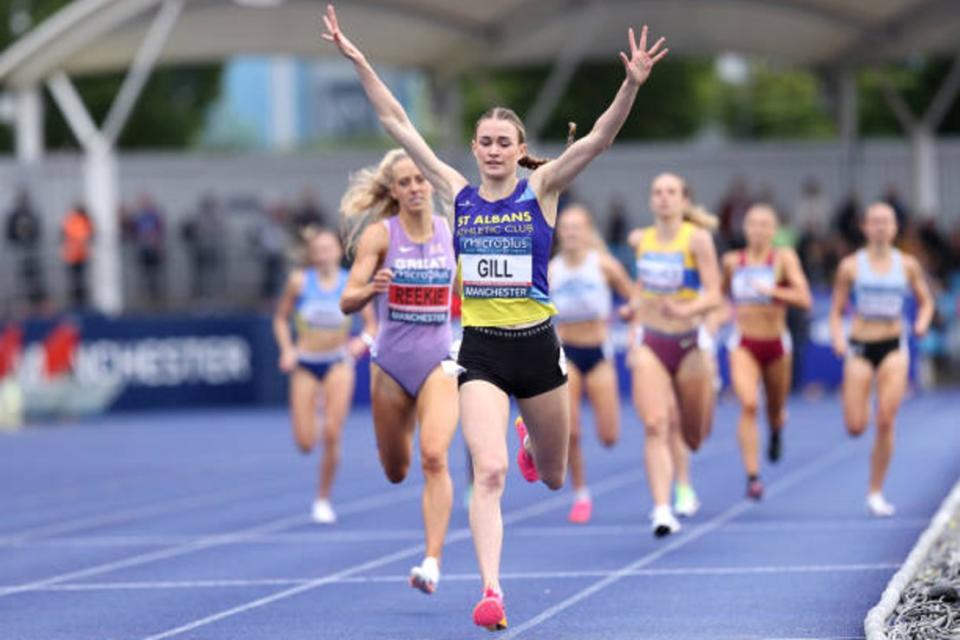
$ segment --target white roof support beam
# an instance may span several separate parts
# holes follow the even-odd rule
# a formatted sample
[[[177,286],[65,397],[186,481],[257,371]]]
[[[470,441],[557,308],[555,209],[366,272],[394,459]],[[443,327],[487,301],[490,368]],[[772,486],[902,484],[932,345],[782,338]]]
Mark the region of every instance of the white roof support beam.
[[[960,89],[960,51],[955,56],[952,66],[943,82],[939,88],[924,117],[924,122],[931,130],[936,131],[946,116]]]
[[[41,161],[44,154],[44,111],[41,91],[38,85],[21,89],[16,92],[14,99],[15,106],[14,111],[15,141],[16,155],[21,165],[32,165]]]
[[[183,0],[166,0],[160,8],[110,109],[103,126],[103,135],[110,144],[115,144],[133,109],[167,41],[181,14],[183,7]]]
[[[66,74],[59,70],[48,79],[47,85],[57,104],[67,121],[74,135],[83,149],[88,150],[101,139],[101,135],[75,87]]]
[[[591,1],[582,6],[579,17],[569,20],[573,34],[569,43],[561,52],[529,111],[524,118],[530,141],[538,140],[558,103],[565,93],[577,69],[583,61],[589,46],[606,16],[606,12],[602,3]]]

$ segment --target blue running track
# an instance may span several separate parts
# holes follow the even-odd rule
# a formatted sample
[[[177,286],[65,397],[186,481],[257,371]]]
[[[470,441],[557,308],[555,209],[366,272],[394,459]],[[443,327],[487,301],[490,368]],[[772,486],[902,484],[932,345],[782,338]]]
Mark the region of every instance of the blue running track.
[[[200,640],[468,639],[492,637],[471,624],[470,613],[480,589],[463,500],[464,458],[459,437],[451,453],[457,496],[439,591],[429,598],[406,586],[408,570],[422,558],[418,470],[402,486],[389,485],[379,469],[368,411],[356,411],[346,427],[341,471],[334,497],[341,522],[331,528],[314,525],[308,519],[317,459],[295,454],[285,412],[272,409],[113,415],[91,423],[31,429],[0,437],[0,639],[5,640]],[[736,406],[721,403],[714,433],[692,465],[703,508],[676,537],[654,540],[646,518],[651,506],[642,468],[642,430],[631,409],[625,405],[622,441],[608,452],[589,437],[585,451],[594,499],[594,522],[582,527],[565,522],[571,494],[524,483],[515,468],[510,471],[504,505],[507,526],[503,563],[509,629],[497,638],[629,640],[671,638],[861,638],[863,618],[960,473],[960,395],[937,394],[908,400],[902,411],[887,496],[900,508],[896,517],[884,521],[867,518],[863,502],[872,432],[858,441],[844,436],[837,400],[792,401],[783,462],[763,470],[769,494],[759,505],[743,500],[744,479],[734,437]]]

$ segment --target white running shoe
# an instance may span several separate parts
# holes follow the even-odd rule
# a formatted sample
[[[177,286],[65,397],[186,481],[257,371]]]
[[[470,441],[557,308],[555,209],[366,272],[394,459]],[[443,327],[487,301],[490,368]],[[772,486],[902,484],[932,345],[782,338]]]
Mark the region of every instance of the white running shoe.
[[[682,485],[678,484],[675,490],[674,511],[678,516],[687,518],[692,517],[699,511],[701,504],[695,491],[691,485]]]
[[[325,499],[316,499],[312,506],[312,520],[318,524],[334,524],[337,519],[336,515],[329,500]]]
[[[430,557],[425,557],[420,566],[415,566],[411,569],[409,581],[410,586],[421,591],[425,594],[430,595],[434,593],[437,587],[440,578],[439,567],[436,558]]]
[[[881,493],[872,493],[867,496],[866,505],[868,510],[871,515],[875,517],[892,517],[896,511],[895,507],[887,501]]]
[[[669,506],[659,506],[654,508],[651,517],[652,530],[655,537],[661,538],[680,531],[681,527],[679,522],[673,514]]]

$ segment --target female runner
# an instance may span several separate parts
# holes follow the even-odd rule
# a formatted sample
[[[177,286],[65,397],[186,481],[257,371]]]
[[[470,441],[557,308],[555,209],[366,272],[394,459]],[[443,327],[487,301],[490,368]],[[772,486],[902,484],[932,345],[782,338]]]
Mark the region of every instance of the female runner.
[[[516,397],[524,420],[516,422],[521,441],[521,471],[530,482],[539,477],[551,489],[559,489],[564,482],[569,434],[569,402],[562,351],[550,318],[556,312],[548,296],[547,270],[559,195],[596,156],[610,146],[630,111],[640,85],[646,81],[654,64],[666,54],[662,38],[648,50],[644,28],[639,45],[630,31],[630,55],[620,54],[627,75],[612,103],[589,134],[569,146],[558,159],[547,162],[528,157],[522,121],[509,109],[493,108],[478,120],[471,146],[481,175],[480,187],[471,186],[463,176],[436,156],[365,58],[340,30],[333,7],[327,6],[325,39],[336,44],[344,56],[351,61],[384,128],[405,149],[442,199],[455,202],[455,247],[458,263],[458,280],[463,294],[462,317],[464,333],[459,353],[460,410],[465,437],[472,454],[475,478],[470,520],[484,587],[483,597],[473,611],[474,623],[493,631],[507,627],[499,573],[503,528],[500,504],[507,467],[506,431],[510,396]],[[528,179],[518,178],[517,165],[534,169]]]
[[[843,259],[837,270],[830,316],[830,328],[834,352],[844,360],[842,396],[847,430],[853,436],[862,435],[868,424],[871,385],[875,382],[877,391],[876,438],[871,456],[869,483],[866,505],[869,512],[876,517],[894,516],[895,508],[883,497],[882,488],[894,447],[894,421],[907,387],[909,362],[904,333],[903,310],[905,297],[912,292],[917,302],[917,311],[912,330],[917,337],[927,333],[934,311],[934,304],[921,267],[915,258],[896,249],[893,244],[897,234],[896,216],[893,210],[887,203],[875,203],[867,209],[863,226],[866,246]],[[854,312],[848,339],[844,334],[843,314],[852,293]]]
[[[559,253],[550,261],[548,273],[551,294],[557,310],[557,331],[566,357],[570,395],[570,433],[568,462],[574,493],[574,501],[568,518],[571,522],[581,524],[589,522],[592,512],[592,500],[586,483],[583,457],[580,442],[581,432],[580,410],[582,395],[586,394],[592,408],[598,436],[605,447],[612,447],[618,439],[620,427],[618,383],[608,332],[608,323],[612,308],[611,287],[625,300],[632,300],[634,287],[625,269],[605,248],[593,225],[591,215],[583,206],[571,205],[564,209],[557,223]]]
[[[278,303],[273,320],[274,334],[280,350],[279,368],[289,375],[289,401],[295,442],[304,454],[312,451],[322,429],[323,454],[317,496],[312,507],[312,519],[319,524],[333,524],[337,518],[329,499],[340,455],[341,431],[352,401],[354,386],[354,360],[365,352],[375,330],[372,311],[363,310],[364,332],[361,337],[350,339],[351,320],[340,310],[339,301],[347,280],[347,272],[341,268],[342,250],[338,235],[331,230],[307,227],[304,232],[307,251],[308,267],[291,272]],[[294,343],[289,321],[293,313],[297,336]],[[318,405],[322,406],[323,420],[318,426],[316,416]]]
[[[434,592],[439,581],[440,558],[452,506],[453,490],[446,457],[457,424],[456,379],[442,369],[441,362],[448,357],[451,340],[450,307],[454,265],[451,232],[446,218],[433,214],[432,187],[402,149],[387,153],[378,167],[358,173],[340,205],[345,218],[369,213],[372,221],[360,237],[357,253],[341,302],[341,309],[348,313],[365,306],[371,299],[376,301],[379,331],[371,352],[371,395],[373,419],[381,462],[387,478],[395,484],[404,480],[410,467],[416,423],[420,424],[420,454],[425,483],[422,504],[426,541],[426,555],[422,563],[411,570],[410,585],[429,595]]]
[[[651,517],[654,536],[664,537],[681,529],[670,506],[670,492],[675,473],[674,457],[685,459],[687,454],[678,441],[671,446],[671,431],[679,429],[684,443],[695,452],[711,429],[715,401],[714,368],[710,351],[700,347],[700,319],[721,302],[719,270],[713,240],[705,228],[716,228],[716,218],[692,205],[686,185],[680,177],[668,173],[655,177],[651,187],[650,205],[655,217],[655,224],[641,231],[636,243],[638,284],[641,290],[638,313],[639,323],[630,359],[633,372],[633,396],[635,407],[645,426],[645,459],[654,506]]]
[[[758,386],[762,381],[766,403],[766,412],[770,433],[767,451],[769,462],[779,461],[782,451],[781,435],[786,419],[786,403],[791,385],[792,358],[790,337],[786,322],[786,304],[808,311],[812,304],[810,289],[797,255],[792,248],[774,248],[773,241],[777,226],[777,216],[773,208],[765,204],[756,204],[749,209],[744,219],[745,249],[726,252],[722,259],[724,288],[732,299],[735,309],[735,330],[728,345],[732,385],[741,407],[738,429],[738,437],[747,477],[746,495],[755,501],[762,498],[764,488],[759,476]]]

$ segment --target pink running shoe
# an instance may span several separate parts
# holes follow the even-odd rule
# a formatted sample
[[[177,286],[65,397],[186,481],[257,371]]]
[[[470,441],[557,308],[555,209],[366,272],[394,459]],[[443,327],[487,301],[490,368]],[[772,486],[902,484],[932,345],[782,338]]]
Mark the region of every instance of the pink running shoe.
[[[585,524],[590,521],[592,514],[592,501],[589,499],[578,499],[573,504],[569,514],[568,519],[571,523],[578,524]]]
[[[764,486],[758,477],[757,479],[749,480],[747,487],[747,497],[755,501],[758,501],[762,499],[764,491]]]
[[[490,631],[499,631],[507,628],[507,623],[502,594],[497,593],[491,589],[487,588],[482,599],[475,607],[473,611],[473,617],[474,623],[478,626],[483,627]]]
[[[527,430],[521,416],[518,416],[515,422],[515,426],[520,443],[520,446],[517,458],[518,465],[521,473],[525,480],[532,483],[537,481],[539,477],[532,455],[526,449],[524,445],[527,435]]]

